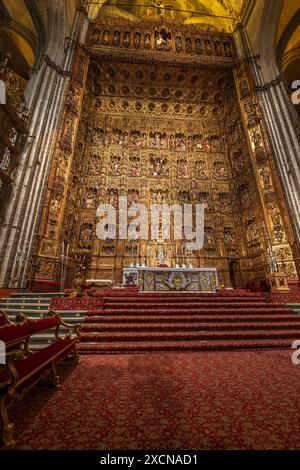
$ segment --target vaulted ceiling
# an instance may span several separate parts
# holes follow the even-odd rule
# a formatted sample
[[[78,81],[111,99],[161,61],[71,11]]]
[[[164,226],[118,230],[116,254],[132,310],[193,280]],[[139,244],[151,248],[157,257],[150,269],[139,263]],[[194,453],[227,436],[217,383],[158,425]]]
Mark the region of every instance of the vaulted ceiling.
[[[92,0],[87,2],[90,15],[93,19],[99,15],[112,15],[124,18],[130,21],[135,21],[141,19],[147,19],[154,18],[180,22],[184,24],[200,24],[205,28],[210,27],[213,29],[224,30],[232,32],[236,24],[241,18],[243,12],[250,0],[146,0]]]

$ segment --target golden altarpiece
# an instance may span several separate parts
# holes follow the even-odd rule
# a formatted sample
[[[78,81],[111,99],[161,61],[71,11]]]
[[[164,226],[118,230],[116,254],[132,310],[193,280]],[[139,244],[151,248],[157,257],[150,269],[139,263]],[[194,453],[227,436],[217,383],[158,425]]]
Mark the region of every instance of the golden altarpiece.
[[[296,264],[297,252],[283,194],[274,164],[256,94],[249,77],[247,65],[238,61],[232,35],[203,31],[197,25],[183,26],[174,23],[151,21],[130,24],[120,19],[104,18],[91,25],[85,46],[78,47],[53,161],[41,222],[36,256],[38,260],[35,279],[60,281],[63,261],[67,286],[88,278],[110,278],[119,284],[123,268],[128,266],[133,258],[156,267],[158,252],[162,249],[168,266],[180,262],[199,267],[217,267],[220,285],[242,287],[248,282],[265,279],[273,255],[280,271],[285,273],[290,282],[298,279]],[[101,203],[111,203],[117,206],[119,196],[128,196],[128,202],[182,204],[205,204],[205,243],[202,251],[186,252],[181,242],[172,240],[149,241],[97,240],[95,228],[97,223],[96,208]]]

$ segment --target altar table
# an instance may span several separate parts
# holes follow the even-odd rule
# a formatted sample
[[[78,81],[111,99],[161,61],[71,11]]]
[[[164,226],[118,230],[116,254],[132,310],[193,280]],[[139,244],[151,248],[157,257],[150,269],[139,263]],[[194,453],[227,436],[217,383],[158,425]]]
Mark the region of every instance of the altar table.
[[[130,286],[137,285],[141,291],[148,292],[186,291],[215,293],[218,286],[217,268],[198,268],[178,267],[174,268],[164,267],[129,267],[123,269],[123,286]]]

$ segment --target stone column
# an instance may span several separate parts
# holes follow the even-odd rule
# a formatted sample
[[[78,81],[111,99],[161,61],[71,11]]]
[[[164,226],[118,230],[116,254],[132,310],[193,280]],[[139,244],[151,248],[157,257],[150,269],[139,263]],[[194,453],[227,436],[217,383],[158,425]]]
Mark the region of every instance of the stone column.
[[[241,26],[239,29],[239,39],[243,47],[245,58],[248,63],[254,85],[254,89],[258,98],[261,108],[272,154],[281,185],[289,215],[289,221],[293,228],[293,235],[290,237],[295,240],[291,247],[293,252],[293,256],[299,273],[299,260],[297,260],[300,247],[300,169],[299,156],[300,152],[299,137],[299,121],[295,110],[288,95],[284,80],[278,69],[275,60],[271,57],[266,58],[265,54],[255,56],[246,30]],[[266,42],[271,39],[266,36]]]
[[[52,0],[49,10],[49,36],[47,40],[47,45],[38,70],[34,70],[26,92],[27,101],[30,112],[30,142],[20,161],[13,187],[13,196],[6,212],[4,225],[0,235],[0,265],[0,285],[15,287],[26,287],[26,274],[30,268],[31,260],[35,245],[50,167],[65,96],[69,80],[71,66],[75,43],[71,43],[66,47],[65,40],[66,12],[64,3],[59,0]],[[77,11],[72,34],[73,41],[82,40],[85,36],[88,22],[83,11]]]

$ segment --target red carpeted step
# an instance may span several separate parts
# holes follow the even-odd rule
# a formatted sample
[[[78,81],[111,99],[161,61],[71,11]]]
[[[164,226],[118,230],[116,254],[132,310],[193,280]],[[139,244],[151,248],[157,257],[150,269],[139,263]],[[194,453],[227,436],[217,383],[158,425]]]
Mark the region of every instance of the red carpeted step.
[[[84,354],[117,353],[148,352],[175,351],[203,351],[207,350],[218,351],[226,350],[265,349],[291,349],[291,341],[286,339],[274,339],[272,340],[241,340],[231,341],[225,340],[196,342],[194,341],[176,341],[154,342],[150,341],[125,343],[123,342],[116,342],[112,343],[108,342],[100,342],[95,344],[85,343],[81,343],[79,346],[79,351]]]
[[[170,315],[130,315],[126,316],[124,315],[120,316],[116,315],[109,316],[104,312],[94,312],[90,312],[89,315],[85,319],[85,324],[94,323],[94,324],[101,323],[120,323],[137,322],[141,323],[146,322],[164,323],[175,322],[191,322],[195,321],[199,323],[202,322],[209,322],[213,323],[222,321],[223,322],[253,322],[257,323],[264,322],[285,322],[287,321],[295,323],[300,322],[300,315],[290,314],[289,313],[281,315],[279,314],[261,315],[257,312],[250,315],[249,314],[240,316],[234,315],[222,315],[222,318],[218,315],[173,315],[171,318]]]
[[[194,297],[189,295],[184,297],[179,297],[173,296],[168,298],[158,297],[145,297],[141,296],[137,297],[130,296],[126,297],[104,297],[105,303],[119,303],[134,302],[135,304],[142,303],[147,303],[159,302],[161,301],[166,304],[174,302],[176,299],[176,302],[190,302],[188,303],[198,302],[205,303],[203,302],[215,303],[237,303],[242,302],[247,303],[267,303],[263,297],[250,298],[244,297],[230,297],[232,296],[222,298],[220,297]]]
[[[279,314],[290,313],[290,309],[282,307],[270,309],[266,308],[254,309],[256,308],[230,308],[224,307],[218,309],[214,308],[206,309],[198,308],[192,309],[193,314],[204,315],[208,313],[216,315],[233,314],[233,315],[246,314],[257,312],[261,315],[270,314],[270,310],[273,314],[277,313]],[[177,308],[160,308],[154,312],[153,309],[148,309],[145,307],[142,309],[135,309],[133,308],[129,309],[125,308],[113,309],[109,309],[105,308],[104,314],[109,315],[139,315],[140,313],[144,315],[146,314],[159,315],[174,315],[178,314],[185,315],[190,315],[191,309],[183,307],[179,304]]]
[[[169,322],[165,324],[155,323],[131,323],[109,323],[97,324],[93,323],[89,324],[84,324],[82,327],[82,334],[91,332],[95,333],[106,332],[121,332],[125,331],[133,332],[144,331],[151,332],[158,331],[162,332],[169,331],[175,331],[179,332],[184,331],[217,331],[219,330],[224,331],[224,329],[233,331],[244,330],[270,330],[270,326],[274,330],[300,330],[300,318],[298,323],[285,322],[259,323],[260,324],[247,322],[241,323],[232,323],[220,322],[216,324],[208,323],[199,323],[195,322],[191,323],[175,323]]]
[[[150,309],[173,308],[179,308],[196,309],[198,308],[203,309],[205,308],[209,309],[226,308],[250,308],[254,309],[265,308],[271,309],[278,308],[282,308],[282,305],[278,304],[270,304],[263,302],[251,303],[250,305],[242,302],[236,303],[227,302],[225,307],[224,303],[193,302],[187,302],[185,301],[180,303],[176,302],[152,302],[136,302],[138,303],[130,302],[105,302],[104,308],[105,310],[128,309],[143,309],[145,308]]]
[[[143,332],[131,332],[113,333],[109,332],[95,333],[89,333],[83,332],[80,336],[80,342],[100,342],[129,341],[133,342],[142,341],[196,341],[226,340],[269,339],[282,339],[291,338],[291,340],[296,340],[300,338],[300,328],[297,330],[281,330],[277,331],[273,330],[264,331],[260,330],[254,331],[227,331],[225,327],[222,331],[214,332],[209,331],[197,332],[153,332],[149,331],[145,333]]]

